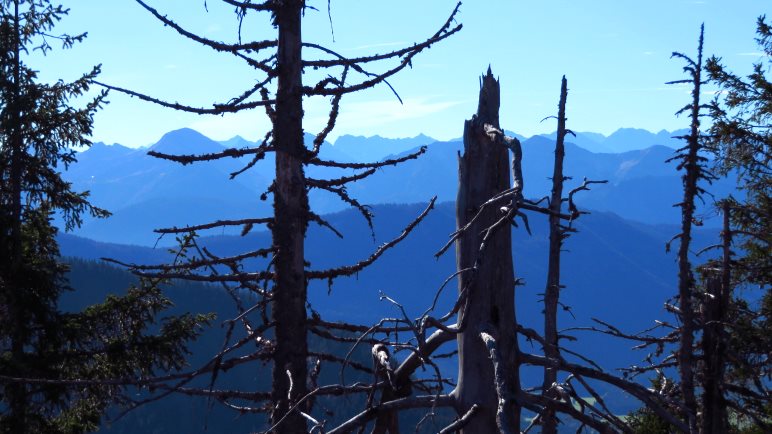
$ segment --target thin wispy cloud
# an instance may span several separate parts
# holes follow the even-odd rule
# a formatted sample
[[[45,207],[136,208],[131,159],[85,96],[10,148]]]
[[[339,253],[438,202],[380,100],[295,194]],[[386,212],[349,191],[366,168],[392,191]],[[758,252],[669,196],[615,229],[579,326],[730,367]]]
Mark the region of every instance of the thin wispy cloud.
[[[754,51],[756,52],[745,52],[737,53],[736,55],[740,56],[757,57],[765,57],[766,55],[766,53],[758,51]]]
[[[335,130],[329,138],[334,140],[336,133],[371,134],[388,131],[383,126],[409,122],[434,115],[462,104],[468,104],[468,101],[454,100],[443,100],[438,96],[424,96],[426,97],[404,99],[404,104],[400,104],[396,99],[350,102],[342,107]],[[258,111],[251,110],[244,112],[209,118],[200,118],[187,126],[215,140],[226,140],[237,134],[252,141],[260,139],[271,127],[265,116]],[[305,101],[306,116],[304,118],[304,128],[306,132],[314,134],[321,130],[327,122],[329,113],[329,103],[325,100],[312,98]]]
[[[414,66],[414,68],[433,69],[443,69],[448,67],[448,64],[444,63],[418,63],[418,64]]]
[[[571,92],[574,93],[579,94],[612,93],[617,93],[621,94],[628,93],[637,93],[660,92],[680,90],[688,88],[687,84],[678,83],[678,84],[664,86],[652,87],[630,88],[606,88],[584,89],[576,89]]]
[[[369,134],[379,131],[383,133],[389,131],[385,126],[398,124],[402,126],[416,120],[434,115],[464,103],[463,101],[451,100],[441,100],[429,97],[421,97],[419,98],[405,98],[402,105],[395,99],[350,102],[341,108],[341,112],[338,119],[336,127],[337,132],[364,134]],[[308,111],[311,116],[306,116],[306,125],[310,131],[315,131],[321,128],[326,123],[328,107],[323,110],[318,110],[311,114],[312,110]]]
[[[413,119],[422,117],[437,113],[462,103],[459,101],[440,101],[432,102],[425,98],[412,98],[404,100],[404,105],[392,99],[353,103],[349,105],[348,109],[343,109],[345,116],[349,118],[356,118],[362,121],[369,119],[368,123],[375,124],[382,124],[407,119]]]
[[[404,41],[395,41],[393,42],[388,42],[362,45],[351,48],[348,50],[354,51],[372,49],[388,47],[402,46],[406,44]]]

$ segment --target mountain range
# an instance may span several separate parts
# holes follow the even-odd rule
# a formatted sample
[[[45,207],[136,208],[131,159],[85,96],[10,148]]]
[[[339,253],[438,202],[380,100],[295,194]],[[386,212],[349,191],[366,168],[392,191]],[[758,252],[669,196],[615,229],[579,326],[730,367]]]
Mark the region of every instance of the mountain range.
[[[657,133],[653,133],[643,129],[631,128],[621,128],[607,136],[598,133],[586,132],[576,132],[567,137],[567,141],[593,153],[618,153],[643,149],[657,145],[677,149],[683,146],[683,141],[676,137],[688,134],[688,129],[672,131],[662,130]],[[551,134],[540,135],[554,141],[556,137],[556,131]]]
[[[259,197],[269,189],[274,161],[271,152],[250,170],[231,180],[229,176],[249,163],[250,156],[184,165],[147,156],[148,150],[170,154],[190,154],[220,152],[228,147],[241,148],[255,144],[238,136],[221,144],[191,129],[171,131],[148,149],[131,149],[118,144],[108,145],[99,142],[78,155],[78,162],[71,165],[64,177],[78,190],[90,190],[91,202],[114,213],[113,217],[105,220],[88,220],[75,234],[96,240],[128,244],[153,245],[159,240],[151,230],[160,227],[200,224],[217,219],[232,219],[268,215],[272,203]],[[586,147],[568,141],[566,148],[565,174],[572,177],[567,184],[568,189],[579,185],[584,178],[609,181],[577,196],[580,206],[596,210],[613,212],[627,219],[654,224],[672,223],[678,220],[678,209],[671,206],[680,200],[680,176],[672,165],[664,162],[674,154],[673,148],[657,144],[676,132],[655,134],[635,129],[622,129],[607,137],[593,133],[578,133],[576,139]],[[340,136],[334,144],[326,143],[321,148],[320,159],[354,162],[376,161],[417,151],[417,146],[428,146],[425,155],[395,167],[384,168],[371,177],[351,185],[347,191],[363,204],[424,202],[436,194],[440,201],[455,201],[457,182],[457,154],[463,146],[460,141],[439,142],[423,135],[410,139],[386,139],[378,136],[370,137]],[[553,160],[554,141],[547,136],[536,136],[526,139],[522,137],[525,196],[536,199],[549,195]],[[329,192],[312,190],[310,200],[315,211],[320,214],[340,211],[348,206]],[[350,175],[353,171],[311,166],[307,168],[306,175],[313,178],[326,178]],[[720,198],[734,191],[734,180],[722,178],[711,186],[711,192]],[[590,142],[609,147],[616,142],[618,148],[641,148],[615,153],[593,152],[587,149]],[[710,203],[700,211],[710,218]],[[707,225],[715,225],[718,220],[707,218]],[[174,240],[161,240],[166,246]]]

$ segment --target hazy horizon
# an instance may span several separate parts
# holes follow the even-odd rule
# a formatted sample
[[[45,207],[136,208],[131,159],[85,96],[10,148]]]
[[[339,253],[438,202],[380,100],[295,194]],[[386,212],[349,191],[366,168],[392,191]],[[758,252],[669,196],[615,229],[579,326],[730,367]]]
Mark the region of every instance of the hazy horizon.
[[[197,132],[214,141],[222,144],[231,140],[239,138],[252,142],[262,141],[263,137],[245,137],[240,134],[236,134],[223,138],[209,136],[203,132],[191,127],[180,127],[164,132],[156,139],[149,143],[140,145],[131,143],[125,143],[118,141],[109,141],[95,140],[92,144],[102,144],[108,146],[117,145],[133,149],[147,149],[158,143],[165,135],[181,130],[189,129]],[[446,140],[441,139],[422,132],[412,136],[408,136],[392,137],[377,133],[372,135],[354,134],[343,133],[335,136],[329,135],[326,141],[334,146],[337,139],[344,136],[367,139],[376,137],[388,140],[400,140],[413,139],[424,136],[437,141],[449,141],[461,139],[462,135],[460,130],[458,135]],[[607,138],[620,131],[629,130],[633,130],[644,131],[650,134],[655,135],[663,133],[672,133],[685,128],[680,128],[673,130],[668,130],[663,128],[658,130],[650,130],[645,128],[631,127],[619,127],[608,134],[592,131],[575,131],[576,134],[585,134],[599,135]],[[521,135],[527,139],[537,136],[547,136],[555,134],[555,130],[548,132],[542,132],[529,135],[524,135],[517,131],[511,131],[507,130],[508,132]],[[571,142],[572,137],[570,136],[565,141]],[[80,152],[87,150],[82,148]]]

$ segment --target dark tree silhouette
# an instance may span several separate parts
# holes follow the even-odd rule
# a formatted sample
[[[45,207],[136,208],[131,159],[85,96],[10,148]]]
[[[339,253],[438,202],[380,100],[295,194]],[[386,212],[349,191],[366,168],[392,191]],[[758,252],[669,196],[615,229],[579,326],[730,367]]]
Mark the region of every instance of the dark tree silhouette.
[[[691,121],[689,134],[682,137],[687,143],[671,161],[679,161],[678,170],[683,169],[683,200],[677,205],[682,209],[681,231],[675,238],[679,240],[678,261],[678,306],[674,310],[681,322],[679,347],[677,355],[681,394],[683,399],[690,432],[697,432],[697,401],[695,395],[695,375],[696,363],[694,355],[694,343],[697,326],[697,308],[694,277],[690,257],[692,234],[692,228],[695,222],[695,214],[696,200],[706,192],[699,184],[700,180],[710,182],[715,178],[706,167],[707,158],[700,154],[704,147],[704,141],[700,129],[700,116],[703,106],[700,101],[700,97],[703,81],[703,47],[704,25],[700,32],[696,61],[681,53],[674,53],[673,57],[681,58],[688,64],[683,69],[691,78],[672,82],[670,84],[685,83],[692,85],[692,102],[676,113],[688,112]]]
[[[721,210],[723,215],[722,240],[721,244],[722,256],[720,261],[712,261],[698,269],[703,281],[704,299],[701,310],[702,336],[700,344],[703,356],[700,382],[702,386],[700,433],[724,433],[729,429],[729,421],[728,404],[724,391],[728,344],[725,326],[731,322],[730,313],[730,306],[732,299],[731,268],[731,256],[732,234],[730,226],[731,209],[728,201],[722,201]]]
[[[84,96],[99,71],[98,66],[73,82],[41,83],[23,59],[36,50],[46,55],[53,40],[68,49],[86,35],[57,35],[50,33],[55,25],[69,10],[45,0],[5,0],[0,3],[0,188],[0,433],[73,433],[95,430],[108,406],[124,398],[126,385],[140,377],[161,370],[179,368],[184,364],[185,342],[196,335],[197,326],[204,319],[188,316],[169,319],[155,336],[146,329],[169,303],[152,283],[131,289],[125,297],[113,297],[80,313],[61,313],[57,306],[60,295],[69,288],[65,277],[66,267],[61,261],[55,237],[58,231],[52,224],[54,214],[62,216],[66,230],[78,226],[84,213],[99,217],[108,216],[107,212],[89,204],[86,193],[74,192],[58,171],[75,161],[75,148],[89,146],[93,115],[106,97],[104,91],[79,108],[71,106],[69,101]]]
[[[722,90],[710,105],[711,126],[708,147],[716,158],[718,174],[737,173],[741,198],[729,197],[722,204],[725,221],[722,264],[713,264],[712,268],[720,270],[720,283],[713,271],[712,286],[721,291],[721,297],[715,299],[712,311],[723,318],[714,334],[713,371],[722,375],[713,375],[714,386],[706,389],[706,398],[714,405],[706,406],[705,430],[725,422],[726,410],[719,407],[724,403],[737,415],[764,431],[772,430],[769,416],[772,405],[772,396],[767,379],[772,376],[768,356],[772,343],[772,224],[772,198],[772,174],[770,170],[772,134],[772,84],[768,77],[770,56],[772,52],[772,30],[763,15],[757,22],[757,41],[765,56],[755,65],[751,74],[746,79],[728,71],[719,58],[709,57],[705,67],[709,79]],[[758,287],[760,301],[755,305],[732,295],[736,286]],[[730,250],[732,240],[741,248],[736,252]]]

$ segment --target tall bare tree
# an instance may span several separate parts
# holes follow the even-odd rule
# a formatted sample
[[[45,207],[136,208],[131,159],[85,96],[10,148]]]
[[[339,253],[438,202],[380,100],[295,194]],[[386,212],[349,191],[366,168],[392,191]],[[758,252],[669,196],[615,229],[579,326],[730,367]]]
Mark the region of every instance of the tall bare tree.
[[[689,79],[671,82],[672,84],[685,83],[692,85],[692,101],[679,112],[688,112],[691,122],[689,134],[683,137],[686,144],[673,159],[679,161],[679,168],[684,170],[683,180],[684,194],[683,199],[678,205],[682,209],[681,232],[675,237],[679,240],[678,261],[678,304],[677,313],[681,321],[678,357],[678,367],[680,378],[680,386],[687,414],[686,415],[690,432],[696,433],[698,429],[697,420],[697,401],[695,395],[695,374],[696,364],[693,351],[696,328],[695,282],[690,257],[690,251],[695,214],[696,200],[704,193],[704,189],[698,185],[698,181],[711,181],[712,177],[705,167],[706,158],[699,153],[703,148],[703,142],[700,130],[700,115],[702,107],[700,99],[702,83],[704,25],[700,32],[696,61],[679,52],[672,55],[687,61],[684,71],[691,75]]]
[[[202,114],[220,114],[262,107],[273,125],[260,146],[206,155],[152,155],[185,164],[193,162],[251,155],[252,159],[243,170],[248,169],[270,152],[275,153],[275,178],[269,192],[273,197],[273,216],[235,221],[220,221],[194,227],[162,229],[158,232],[186,234],[181,248],[193,252],[193,260],[184,266],[167,265],[156,267],[132,266],[136,272],[149,276],[220,282],[236,299],[241,314],[231,323],[226,344],[208,365],[190,374],[190,379],[205,372],[212,375],[212,387],[223,364],[241,362],[227,357],[232,351],[258,338],[259,345],[251,357],[272,362],[272,386],[270,391],[248,394],[240,391],[214,392],[212,388],[195,392],[215,398],[239,411],[270,411],[271,431],[291,433],[306,432],[307,424],[322,425],[311,414],[308,384],[315,383],[314,371],[309,371],[308,333],[310,324],[323,329],[351,330],[349,325],[335,325],[307,315],[307,287],[310,280],[328,281],[360,271],[405,237],[429,211],[424,212],[399,236],[356,264],[328,270],[312,270],[307,267],[304,246],[308,223],[314,222],[340,233],[309,208],[308,190],[317,189],[332,193],[359,211],[371,223],[370,211],[347,193],[346,184],[373,175],[377,169],[416,157],[425,150],[406,157],[366,164],[322,160],[319,156],[320,148],[335,125],[342,95],[387,83],[388,78],[411,64],[414,57],[425,49],[459,31],[462,26],[453,24],[459,5],[437,32],[422,42],[392,52],[357,58],[347,58],[325,47],[303,41],[303,14],[309,7],[304,0],[267,1],[256,3],[250,1],[222,0],[236,9],[240,27],[247,14],[269,13],[276,31],[276,39],[250,42],[221,42],[208,39],[187,30],[142,0],[137,0],[138,4],[179,34],[220,52],[231,54],[244,61],[264,77],[240,95],[210,108],[191,107],[109,85],[105,87],[174,109]],[[267,224],[272,234],[272,245],[231,257],[219,257],[198,243],[195,231],[230,226],[244,226],[244,235],[256,224]],[[303,125],[304,99],[313,96],[331,97],[331,108],[328,123],[308,147],[304,142]],[[333,179],[315,179],[307,177],[305,169],[310,166],[355,170],[359,172]],[[270,257],[268,270],[246,271],[242,265],[244,259]],[[331,74],[310,85],[303,83],[303,72],[321,69]],[[260,301],[252,307],[245,306],[238,295],[244,289],[260,296]],[[243,323],[245,337],[234,344],[230,340],[233,324]],[[393,65],[378,73],[368,71],[370,63],[393,60]],[[365,390],[338,388],[324,393],[361,393]],[[263,325],[252,324],[249,316],[262,311]],[[327,362],[343,362],[330,355],[318,355]],[[236,405],[232,401],[245,399],[256,405]],[[308,52],[320,53],[321,58],[310,60]],[[347,81],[354,74],[362,79],[352,84]],[[170,388],[182,392],[182,383]]]
[[[555,152],[555,161],[552,180],[552,189],[550,199],[550,206],[549,225],[550,231],[547,279],[544,297],[544,320],[545,356],[551,358],[557,358],[559,345],[558,339],[557,319],[560,289],[560,259],[565,233],[562,229],[560,214],[563,203],[563,162],[565,154],[564,140],[567,134],[565,109],[567,96],[567,80],[563,77],[561,88],[558,116],[558,123]],[[557,424],[552,407],[548,405],[547,412],[543,415],[542,430],[543,434],[555,434],[557,430]],[[557,372],[552,368],[545,368],[542,389],[544,393],[554,392],[553,387],[557,387]]]

